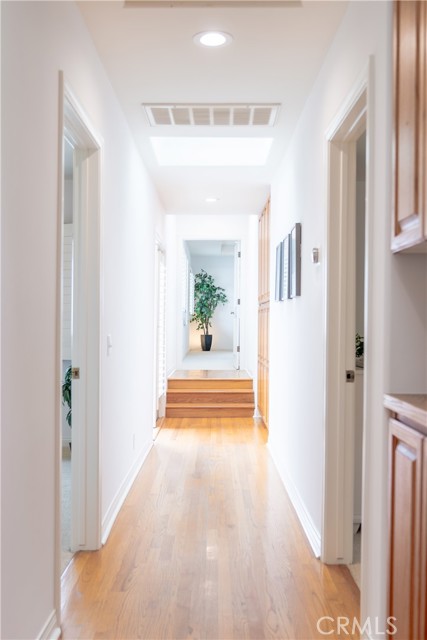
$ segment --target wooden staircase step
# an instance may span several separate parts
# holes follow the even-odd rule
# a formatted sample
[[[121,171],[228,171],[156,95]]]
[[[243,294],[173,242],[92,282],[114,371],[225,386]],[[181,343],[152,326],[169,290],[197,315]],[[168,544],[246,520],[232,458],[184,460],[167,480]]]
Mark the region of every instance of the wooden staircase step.
[[[253,390],[249,389],[174,389],[167,392],[167,405],[178,403],[202,404],[225,403],[239,403],[254,402],[254,395]]]
[[[253,403],[231,403],[190,405],[186,403],[175,403],[171,405],[166,404],[166,417],[172,418],[195,417],[253,417],[255,407]]]
[[[253,380],[246,371],[177,371],[168,380],[166,407],[166,417],[184,418],[189,417],[252,417],[255,409],[254,401]]]

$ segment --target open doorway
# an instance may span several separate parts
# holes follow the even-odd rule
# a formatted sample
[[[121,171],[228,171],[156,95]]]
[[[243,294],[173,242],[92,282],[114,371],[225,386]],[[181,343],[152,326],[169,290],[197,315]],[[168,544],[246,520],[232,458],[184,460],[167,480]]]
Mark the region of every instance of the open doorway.
[[[101,146],[86,115],[65,83],[60,72],[60,107],[58,237],[58,303],[57,307],[58,387],[58,434],[56,487],[57,503],[57,584],[56,600],[60,603],[60,577],[64,567],[61,556],[62,535],[66,536],[65,547],[71,551],[98,549],[101,545],[100,466],[100,395],[101,267],[100,180]],[[64,407],[62,389],[65,373],[70,370],[71,407]],[[64,452],[71,441],[68,479],[64,471]],[[69,430],[65,429],[61,416],[71,408]],[[67,505],[63,510],[62,503],[68,481]],[[70,207],[73,215],[70,223]]]
[[[367,305],[368,274],[367,270],[368,258],[365,225],[369,219],[369,203],[367,199],[367,161],[369,146],[368,115],[368,72],[343,108],[327,133],[329,164],[329,201],[326,264],[327,295],[326,304],[325,412],[325,473],[322,548],[322,561],[329,563],[348,564],[360,588],[360,552],[363,527],[362,514],[364,399],[366,384],[363,366],[364,358],[359,357],[366,333],[365,329],[369,312]]]
[[[167,384],[166,375],[166,255],[161,243],[158,239],[156,242],[155,267],[155,276],[156,280],[155,293],[156,297],[155,304],[155,333],[156,337],[155,354],[155,367],[156,375],[155,386],[156,390],[155,403],[155,413],[156,421],[154,427],[153,439],[157,437],[159,429],[165,416],[166,400],[166,388]]]
[[[355,238],[355,345],[355,377],[354,458],[353,525],[353,553],[352,562],[348,565],[356,584],[360,587],[361,547],[363,531],[362,524],[362,481],[363,459],[363,431],[364,409],[364,347],[365,325],[365,248],[366,228],[365,224],[366,210],[366,132],[365,130],[356,142],[356,192],[355,225],[356,229]]]
[[[191,240],[184,243],[187,267],[184,271],[188,285],[184,288],[184,294],[187,298],[188,320],[186,327],[188,331],[188,351],[183,360],[183,370],[227,370],[240,369],[240,241]],[[210,351],[203,351],[201,345],[201,331],[197,329],[197,324],[190,321],[193,312],[194,290],[194,278],[203,270],[213,277],[216,285],[223,288],[227,297],[227,301],[224,305],[220,304],[215,311],[210,329],[212,336],[212,346]]]
[[[61,445],[61,574],[65,569],[73,555],[71,548],[72,511],[72,466],[71,462],[72,450],[72,430],[71,425],[72,413],[71,390],[72,350],[73,291],[73,250],[74,246],[73,235],[73,179],[74,155],[73,148],[68,140],[64,137],[64,168],[63,219],[62,256],[62,315],[61,319],[62,329],[62,399],[61,432],[62,438]]]

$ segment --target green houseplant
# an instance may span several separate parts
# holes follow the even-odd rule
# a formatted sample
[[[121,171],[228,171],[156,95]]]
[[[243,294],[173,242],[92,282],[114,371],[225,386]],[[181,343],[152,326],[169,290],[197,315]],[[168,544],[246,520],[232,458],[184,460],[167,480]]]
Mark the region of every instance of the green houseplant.
[[[63,405],[67,405],[69,410],[66,417],[67,424],[71,427],[72,416],[71,401],[71,396],[72,374],[72,368],[73,367],[69,366],[65,373],[64,381],[62,385],[62,399]]]
[[[194,286],[194,311],[190,320],[192,322],[196,322],[198,330],[203,330],[201,337],[202,350],[209,351],[212,343],[212,335],[209,334],[209,327],[212,326],[211,321],[218,304],[224,304],[228,301],[224,288],[215,285],[213,276],[203,270],[195,275]]]
[[[364,364],[364,337],[362,336],[358,333],[356,333],[355,342],[355,348],[356,366],[360,368],[363,368]]]

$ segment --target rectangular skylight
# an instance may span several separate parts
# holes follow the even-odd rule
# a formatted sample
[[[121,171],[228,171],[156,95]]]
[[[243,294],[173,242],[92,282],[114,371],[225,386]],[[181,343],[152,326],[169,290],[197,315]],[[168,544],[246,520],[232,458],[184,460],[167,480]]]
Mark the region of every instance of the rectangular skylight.
[[[151,137],[150,141],[159,166],[219,167],[234,166],[238,167],[261,166],[266,164],[273,140],[272,138],[243,137]]]

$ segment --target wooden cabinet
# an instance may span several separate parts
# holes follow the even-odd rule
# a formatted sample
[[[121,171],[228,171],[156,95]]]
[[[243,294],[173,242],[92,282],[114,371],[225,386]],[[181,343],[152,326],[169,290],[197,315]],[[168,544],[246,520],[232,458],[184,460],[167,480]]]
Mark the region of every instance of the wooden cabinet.
[[[426,637],[427,629],[426,621],[427,541],[427,396],[386,396],[385,404],[393,412],[389,424],[390,465],[389,472],[389,575],[388,616],[393,616],[396,620],[395,624],[397,631],[392,637],[398,640],[418,640]]]
[[[389,615],[396,618],[397,633],[394,638],[405,640],[417,639],[423,637],[418,631],[420,622],[417,604],[419,600],[420,591],[421,551],[420,545],[422,516],[421,511],[421,489],[423,465],[423,437],[415,430],[405,426],[395,420],[390,420],[391,451],[390,460],[391,470],[390,483],[390,570]]]
[[[394,184],[392,251],[410,249],[422,252],[427,251],[427,201],[426,114],[427,98],[426,87],[427,60],[426,56],[427,22],[427,14],[426,3],[415,0],[396,0],[394,4],[394,117],[393,162]]]

